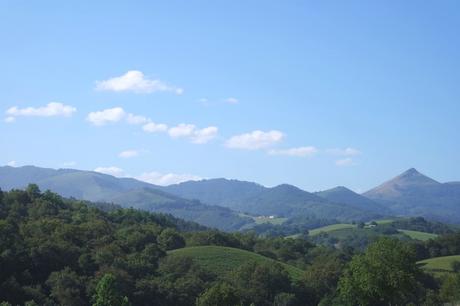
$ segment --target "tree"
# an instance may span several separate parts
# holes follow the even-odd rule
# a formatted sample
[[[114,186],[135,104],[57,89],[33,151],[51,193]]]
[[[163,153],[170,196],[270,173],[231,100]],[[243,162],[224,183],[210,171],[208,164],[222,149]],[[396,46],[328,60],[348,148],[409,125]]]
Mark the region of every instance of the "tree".
[[[231,281],[233,285],[237,290],[242,299],[245,304],[253,302],[257,305],[272,305],[275,297],[278,293],[285,292],[289,292],[291,288],[290,279],[287,273],[281,265],[277,263],[265,263],[249,262],[243,265],[231,274]]]
[[[29,184],[26,189],[26,192],[30,198],[31,199],[33,200],[39,197],[41,192],[38,186],[39,185],[33,184]]]
[[[417,299],[416,295],[420,285],[417,279],[421,273],[415,262],[415,257],[411,248],[399,241],[388,238],[382,238],[369,246],[365,253],[353,257],[339,283],[338,292],[343,305],[372,305],[376,306],[381,305],[404,305]]]
[[[457,305],[458,302],[460,302],[460,273],[455,273],[457,274],[448,275],[442,284],[441,288],[440,289],[440,297],[441,297],[443,301]]]
[[[60,271],[51,273],[46,283],[51,289],[51,297],[58,301],[60,305],[68,305],[70,306],[85,305],[84,298],[85,287],[82,279],[73,271],[67,267]]]
[[[198,306],[213,306],[217,305],[222,306],[234,306],[240,304],[240,299],[237,293],[235,288],[226,283],[220,282],[209,288],[198,297],[196,304]]]
[[[178,232],[173,229],[170,228],[164,229],[158,237],[158,243],[166,250],[171,250],[181,248],[185,246],[185,241],[183,237]]]
[[[460,272],[460,261],[454,261],[451,263],[451,267],[454,272]]]
[[[318,256],[306,270],[303,279],[305,285],[313,294],[315,298],[315,304],[318,304],[323,297],[334,292],[337,286],[337,283],[342,272],[344,264],[341,261],[337,256]]]
[[[97,285],[96,289],[96,293],[94,296],[94,301],[93,306],[129,306],[130,304],[127,297],[122,297],[117,287],[116,279],[111,273],[107,273],[100,279]]]

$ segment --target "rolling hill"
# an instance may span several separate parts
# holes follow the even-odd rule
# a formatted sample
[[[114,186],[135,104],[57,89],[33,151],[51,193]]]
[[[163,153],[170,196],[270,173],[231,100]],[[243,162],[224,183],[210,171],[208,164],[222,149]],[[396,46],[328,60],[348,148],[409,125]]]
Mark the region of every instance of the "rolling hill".
[[[366,209],[362,207],[355,207],[342,203],[332,202],[315,194],[307,192],[291,185],[284,184],[269,188],[250,182],[222,179],[210,179],[199,181],[190,181],[179,184],[162,187],[163,190],[181,197],[193,199],[197,199],[206,204],[224,206],[234,210],[257,215],[272,215],[289,218],[296,216],[306,216],[325,219],[335,219],[345,221],[357,221],[374,219],[383,215],[371,209],[373,208]]]
[[[235,248],[219,246],[199,246],[195,247],[188,247],[175,250],[169,252],[168,256],[187,256],[192,258],[206,270],[216,275],[225,277],[229,273],[248,261],[253,261],[261,263],[264,262],[273,263],[278,263],[284,267],[291,277],[292,279],[297,280],[302,279],[303,271],[295,267],[255,253],[248,251]]]
[[[366,210],[382,214],[383,215],[391,215],[391,210],[383,205],[369,199],[343,186],[339,186],[334,188],[323,191],[317,192],[314,194],[332,202],[345,204],[350,207],[358,209]]]
[[[453,272],[452,265],[453,262],[460,262],[460,255],[451,255],[453,256],[448,256],[436,257],[420,261],[418,263],[422,268],[422,269],[426,271],[434,274],[438,276],[442,276],[444,274]]]
[[[14,188],[23,188],[30,183],[35,183],[43,190],[50,190],[63,196],[97,202],[105,202],[116,203],[123,207],[131,207],[156,212],[169,213],[177,217],[196,222],[203,225],[229,231],[240,229],[244,225],[254,223],[253,219],[241,216],[227,208],[207,205],[197,201],[187,200],[157,189],[157,186],[130,178],[118,178],[97,172],[68,169],[56,169],[41,168],[32,166],[16,167],[0,167],[0,188],[7,190]]]
[[[408,170],[396,177],[364,193],[363,196],[386,206],[399,215],[408,216],[422,216],[428,219],[451,223],[460,223],[460,184],[455,182],[451,183],[440,183],[420,173],[413,168]]]

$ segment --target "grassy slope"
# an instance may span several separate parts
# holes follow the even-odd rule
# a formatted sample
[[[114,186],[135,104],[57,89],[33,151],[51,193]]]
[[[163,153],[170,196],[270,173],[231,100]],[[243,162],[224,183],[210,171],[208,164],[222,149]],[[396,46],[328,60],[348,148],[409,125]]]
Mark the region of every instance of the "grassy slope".
[[[403,233],[413,239],[417,240],[424,241],[438,237],[438,235],[436,234],[423,232],[419,231],[405,230],[399,229],[398,231]]]
[[[338,223],[340,224],[335,224],[322,227],[310,230],[308,234],[312,236],[317,235],[322,232],[324,232],[328,233],[334,231],[346,229],[354,228],[357,226],[352,224]]]
[[[431,272],[438,276],[440,276],[443,274],[452,272],[451,266],[452,262],[456,261],[460,261],[460,255],[454,255],[452,256],[437,257],[429,259],[428,259],[418,262],[422,268],[428,272]]]
[[[169,256],[188,256],[194,258],[203,268],[216,274],[217,275],[225,275],[237,268],[242,264],[250,261],[276,263],[276,261],[270,258],[251,252],[235,248],[216,246],[199,246],[195,247],[188,247],[175,250],[169,252]],[[296,280],[301,278],[303,271],[290,265],[279,262],[284,267],[291,277],[291,278]]]

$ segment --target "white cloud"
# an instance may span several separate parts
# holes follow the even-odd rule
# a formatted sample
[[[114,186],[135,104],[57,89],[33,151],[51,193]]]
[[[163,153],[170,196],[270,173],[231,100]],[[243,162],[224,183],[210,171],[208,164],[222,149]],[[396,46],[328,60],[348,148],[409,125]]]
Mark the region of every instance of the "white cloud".
[[[114,107],[116,108],[107,109],[100,111],[94,112],[90,112],[87,117],[87,120],[93,124],[99,126],[104,125],[108,123],[112,123],[117,122],[121,120],[127,115],[123,108],[119,107]]]
[[[326,150],[326,152],[332,155],[341,156],[356,156],[361,154],[361,152],[354,148],[348,147],[343,149],[339,148],[330,149]]]
[[[282,132],[275,130],[265,132],[258,130],[252,132],[234,136],[227,140],[225,144],[226,147],[234,149],[239,149],[254,150],[267,148],[274,145],[279,142],[284,138],[284,134]]]
[[[175,138],[191,136],[196,128],[196,126],[192,124],[186,124],[182,123],[174,127],[170,128],[168,132],[171,137]]]
[[[189,174],[181,174],[169,173],[165,174],[158,172],[146,172],[134,178],[139,180],[147,182],[152,184],[165,186],[168,185],[175,184],[187,181],[193,180],[197,181],[202,179],[201,177]]]
[[[225,102],[229,104],[236,104],[241,103],[239,102],[241,101],[236,98],[231,97],[226,99],[225,98]]]
[[[182,123],[178,125],[169,129],[168,134],[173,138],[189,138],[192,143],[199,144],[203,144],[208,142],[217,136],[218,128],[214,126],[210,126],[202,129],[198,129],[195,125]]]
[[[355,164],[352,158],[347,157],[347,158],[336,160],[335,164],[338,166],[342,167],[346,166],[350,166],[355,165]]]
[[[135,150],[126,150],[121,152],[120,152],[118,156],[121,158],[130,158],[135,157],[139,155],[139,151]]]
[[[117,107],[113,108],[107,109],[101,111],[91,112],[88,114],[86,120],[97,126],[101,126],[110,123],[125,121],[129,124],[138,125],[142,125],[142,130],[148,133],[167,132],[171,138],[188,138],[192,143],[199,144],[203,144],[208,142],[217,136],[218,128],[214,126],[211,126],[201,129],[192,124],[186,124],[182,123],[169,129],[167,124],[153,122],[150,118],[125,112],[122,107]]]
[[[149,122],[142,127],[144,131],[150,133],[161,132],[165,132],[168,130],[168,126],[165,124],[158,124],[153,122]]]
[[[49,102],[46,106],[38,107],[33,107],[19,108],[16,106],[9,108],[6,112],[8,117],[4,120],[7,122],[14,122],[15,117],[24,116],[50,117],[60,116],[65,117],[70,117],[77,109],[74,107],[57,102]]]
[[[193,134],[191,138],[192,143],[199,144],[203,144],[208,142],[217,136],[218,130],[218,128],[214,126],[210,126],[202,129],[196,129]]]
[[[8,161],[7,165],[12,167],[16,167],[17,166],[17,162],[15,160],[13,160],[9,162]]]
[[[127,123],[134,125],[137,125],[144,124],[150,121],[151,120],[145,117],[140,115],[136,115],[129,113],[126,118]]]
[[[305,147],[301,147],[285,149],[276,150],[274,149],[269,151],[270,156],[271,155],[282,155],[298,157],[310,157],[314,155],[318,152],[317,148],[313,146],[309,146]]]
[[[229,104],[238,104],[239,102],[239,100],[233,97],[230,97],[226,99],[225,98],[225,102]]]
[[[124,175],[124,170],[120,168],[113,166],[109,166],[111,167],[98,167],[93,170],[96,172],[97,172],[114,176],[119,177],[125,176]]]
[[[65,162],[61,165],[64,167],[71,167],[76,165],[77,163],[74,161],[67,161],[69,162]]]
[[[6,117],[4,120],[4,122],[8,123],[12,123],[15,122],[16,118],[12,116],[8,116],[10,117]]]
[[[178,95],[182,95],[184,89],[173,86],[167,84],[160,80],[156,79],[150,79],[146,78],[142,72],[135,70],[131,70],[121,76],[111,78],[107,80],[101,81],[96,81],[96,89],[99,90],[105,91],[124,92],[128,91],[138,93],[168,92],[172,92]]]

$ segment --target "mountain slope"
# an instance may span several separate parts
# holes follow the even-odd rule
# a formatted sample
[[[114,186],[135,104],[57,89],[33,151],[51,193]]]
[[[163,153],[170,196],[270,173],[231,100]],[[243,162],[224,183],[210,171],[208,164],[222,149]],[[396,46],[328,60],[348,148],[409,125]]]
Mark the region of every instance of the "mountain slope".
[[[385,215],[390,215],[391,213],[390,209],[355,192],[343,186],[339,186],[334,188],[318,192],[314,194],[325,199],[332,202],[345,204],[350,207],[358,209],[366,210],[378,213]]]
[[[238,230],[241,226],[253,223],[252,219],[243,217],[227,208],[206,205],[197,201],[190,201],[157,189],[157,186],[130,178],[118,178],[97,172],[68,169],[50,169],[31,166],[17,167],[7,167],[0,167],[0,188],[7,190],[14,188],[23,188],[30,183],[36,183],[42,191],[48,189],[66,197],[72,197],[89,201],[112,202],[125,207],[132,207],[150,211],[167,213],[208,226],[226,230]]]
[[[422,216],[431,219],[445,222],[456,223],[460,223],[460,184],[456,183],[440,183],[424,175],[412,168],[398,176],[364,193],[365,197],[385,205],[400,215],[413,216]]]
[[[328,219],[336,219],[346,221],[369,220],[380,215],[375,212],[353,207],[339,203],[334,203],[316,195],[305,191],[291,185],[284,184],[271,188],[267,188],[254,183],[241,181],[221,179],[212,179],[208,180],[189,182],[163,187],[161,189],[181,197],[198,199],[206,204],[224,206],[231,209],[253,214],[262,215],[273,215],[284,217],[304,216]]]

